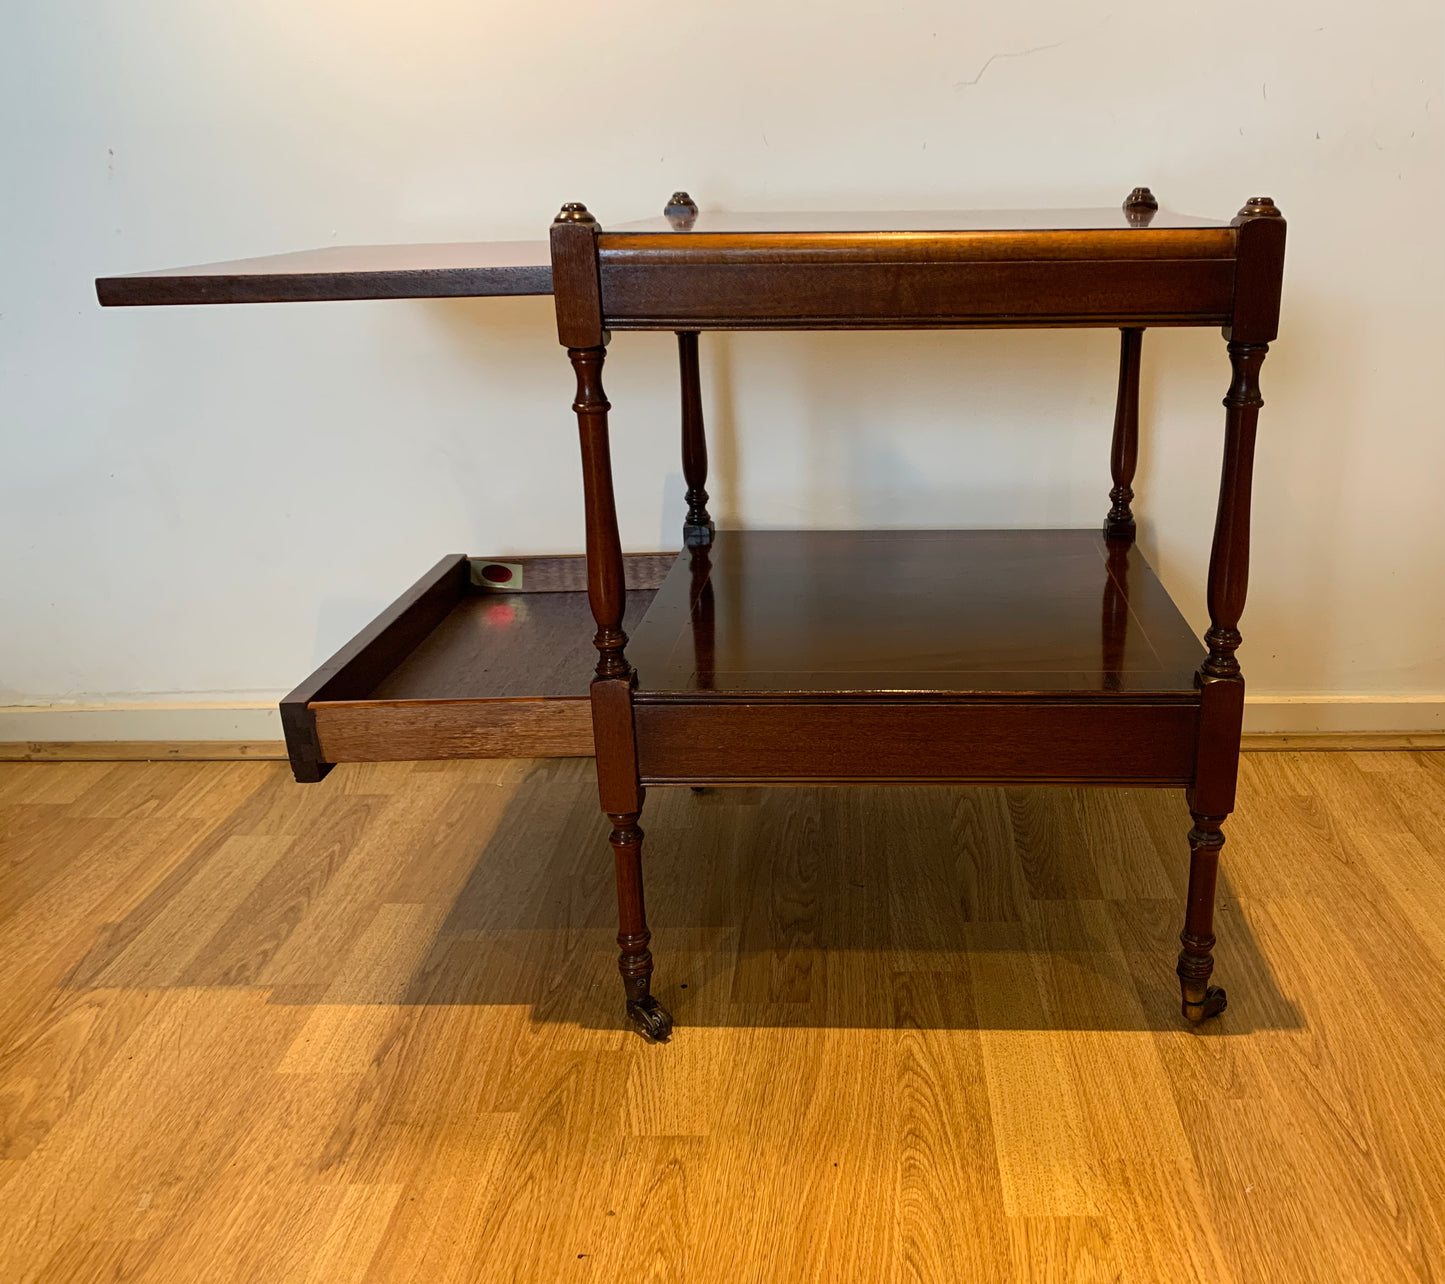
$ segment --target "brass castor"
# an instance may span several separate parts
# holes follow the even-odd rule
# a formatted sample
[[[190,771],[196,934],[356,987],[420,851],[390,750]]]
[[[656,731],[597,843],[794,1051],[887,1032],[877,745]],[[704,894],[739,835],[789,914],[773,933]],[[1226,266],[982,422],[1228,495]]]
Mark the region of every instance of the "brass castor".
[[[640,999],[629,999],[626,1006],[629,1021],[642,1037],[649,1042],[666,1042],[672,1031],[672,1017],[656,998],[649,995]]]
[[[1201,1002],[1193,1003],[1186,997],[1182,1003],[1182,1011],[1185,1018],[1195,1024],[1223,1012],[1227,1006],[1226,990],[1218,986],[1208,986]]]

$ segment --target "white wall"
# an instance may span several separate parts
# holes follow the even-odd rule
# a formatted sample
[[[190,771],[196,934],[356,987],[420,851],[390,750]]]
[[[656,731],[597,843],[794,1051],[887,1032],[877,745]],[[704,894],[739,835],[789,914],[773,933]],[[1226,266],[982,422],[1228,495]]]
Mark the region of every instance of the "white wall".
[[[1445,434],[1442,430],[1442,9],[1436,0],[1292,0],[1236,6],[1059,0],[1009,6],[968,2],[523,5],[484,0],[57,0],[5,6],[0,48],[3,424],[0,703],[267,700],[303,675],[442,553],[578,550],[582,539],[570,378],[545,299],[389,302],[101,311],[90,281],[103,274],[341,243],[540,237],[562,200],[584,199],[606,224],[654,214],[677,186],[711,209],[1115,204],[1139,182],[1176,210],[1226,216],[1258,191],[1274,196],[1291,222],[1282,336],[1265,367],[1252,585],[1242,656],[1255,693],[1445,700]],[[731,525],[1095,525],[1105,510],[1116,334],[1093,332],[704,336],[717,513]],[[1143,547],[1199,625],[1228,369],[1218,333],[1159,330],[1147,336],[1140,502]],[[619,335],[608,364],[624,540],[638,550],[673,545],[681,510],[671,336]]]

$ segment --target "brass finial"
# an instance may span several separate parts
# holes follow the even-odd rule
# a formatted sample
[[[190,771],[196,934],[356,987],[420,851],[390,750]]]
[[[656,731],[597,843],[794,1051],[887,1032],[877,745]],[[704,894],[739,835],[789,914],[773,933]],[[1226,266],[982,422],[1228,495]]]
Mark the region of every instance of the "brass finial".
[[[690,227],[697,217],[699,212],[697,205],[686,191],[676,191],[664,209],[664,215],[673,226],[683,229]]]
[[[1276,206],[1272,198],[1268,196],[1256,196],[1250,198],[1245,205],[1239,212],[1238,217],[1242,218],[1263,217],[1283,217],[1281,212]]]
[[[1139,186],[1133,189],[1122,205],[1125,210],[1142,209],[1157,211],[1160,205],[1148,186]]]
[[[1159,203],[1147,186],[1140,186],[1133,189],[1121,206],[1132,226],[1147,226],[1159,208]]]
[[[562,207],[555,219],[553,225],[569,223],[596,224],[596,219],[581,202],[567,202]]]

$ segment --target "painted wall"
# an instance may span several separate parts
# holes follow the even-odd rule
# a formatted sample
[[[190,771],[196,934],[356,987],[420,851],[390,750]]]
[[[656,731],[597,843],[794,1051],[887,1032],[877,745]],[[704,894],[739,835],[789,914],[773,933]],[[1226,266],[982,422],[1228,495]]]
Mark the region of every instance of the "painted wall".
[[[433,0],[401,6],[365,0],[60,0],[7,8],[0,48],[5,186],[0,198],[0,409],[3,419],[0,703],[266,701],[302,676],[443,552],[577,551],[583,542],[569,375],[545,300],[419,301],[100,311],[90,281],[102,274],[334,244],[539,237],[562,200],[584,199],[605,223],[652,215],[678,186],[715,210],[1114,204],[1141,182],[1175,210],[1227,216],[1256,191],[1273,195],[1291,222],[1282,336],[1266,365],[1256,489],[1255,569],[1241,655],[1255,693],[1398,700],[1400,726],[1445,707],[1445,389],[1442,385],[1442,10],[1434,0],[1291,0],[1243,7],[1080,0],[1011,5],[901,2],[552,6]],[[1095,525],[1104,513],[1117,336],[1096,332],[703,336],[717,515],[733,525]],[[1139,509],[1144,550],[1200,627],[1228,364],[1217,332],[1157,331],[1146,337]],[[682,509],[671,336],[618,336],[608,365],[621,519],[629,548],[674,547]]]

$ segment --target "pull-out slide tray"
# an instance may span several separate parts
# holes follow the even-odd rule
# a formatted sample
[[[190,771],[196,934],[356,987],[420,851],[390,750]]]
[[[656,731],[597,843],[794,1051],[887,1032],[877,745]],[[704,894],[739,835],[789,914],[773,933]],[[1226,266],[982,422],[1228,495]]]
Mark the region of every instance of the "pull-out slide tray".
[[[317,781],[337,762],[486,757],[587,756],[594,752],[588,687],[596,662],[584,556],[475,558],[446,556],[371,624],[282,701],[280,708],[289,755],[297,780]],[[676,553],[626,555],[627,607],[623,627],[635,627],[677,557]]]
[[[552,291],[550,252],[547,241],[328,247],[272,256],[100,278],[95,283],[102,306],[140,306],[412,298],[550,295]]]

